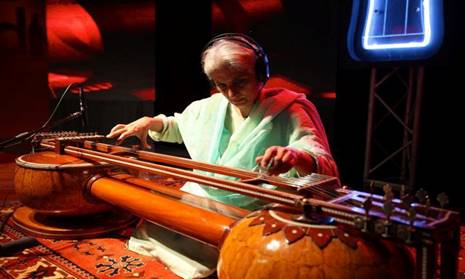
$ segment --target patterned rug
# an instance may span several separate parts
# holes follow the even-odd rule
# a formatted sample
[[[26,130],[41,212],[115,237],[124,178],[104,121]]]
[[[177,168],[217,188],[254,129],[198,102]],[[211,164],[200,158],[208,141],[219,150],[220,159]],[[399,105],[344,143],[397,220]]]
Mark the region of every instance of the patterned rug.
[[[101,238],[77,240],[56,240],[37,238],[39,244],[16,253],[0,257],[0,278],[179,278],[154,257],[141,256],[126,249],[126,242],[132,230],[127,230]],[[4,243],[21,238],[25,236],[9,222],[4,227],[3,232],[0,236],[0,243]]]
[[[126,243],[132,232],[132,228],[101,238],[74,240],[54,240],[42,238],[37,238],[39,244],[10,255],[0,256],[0,278],[51,278],[116,278],[179,278],[162,263],[155,258],[141,255],[127,250]],[[0,235],[0,243],[5,243],[25,237],[9,220]],[[457,278],[465,279],[465,227],[461,227],[461,244],[459,258],[459,273]]]

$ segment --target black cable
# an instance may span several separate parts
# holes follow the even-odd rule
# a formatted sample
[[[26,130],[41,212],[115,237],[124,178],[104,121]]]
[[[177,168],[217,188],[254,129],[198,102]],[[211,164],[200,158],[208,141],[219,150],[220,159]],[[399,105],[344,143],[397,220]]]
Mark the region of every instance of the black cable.
[[[58,109],[58,108],[65,96],[68,92],[72,85],[76,84],[74,83],[70,83],[65,89],[57,104],[56,103],[55,107],[47,121],[40,127],[42,128],[49,124],[49,123],[55,114]]]
[[[35,246],[39,244],[39,243],[34,237],[25,236],[18,239],[9,241],[5,243],[0,243],[0,256],[8,256],[16,253],[27,248]],[[0,225],[0,234],[3,234],[4,228],[7,223],[9,219],[13,214],[14,210],[10,211],[12,212],[8,212],[3,216],[1,216],[2,219]],[[7,196],[9,195],[6,195],[2,203],[0,210],[1,211],[6,208]]]
[[[33,137],[40,131],[46,127],[50,122],[56,113],[62,101],[67,93],[68,93],[71,86],[75,84],[76,83],[70,83],[65,89],[63,93],[55,107],[50,116],[40,128],[32,132],[23,132],[19,134],[14,137],[0,143],[0,150],[8,148],[14,146],[32,138]],[[22,137],[27,136],[26,139]]]

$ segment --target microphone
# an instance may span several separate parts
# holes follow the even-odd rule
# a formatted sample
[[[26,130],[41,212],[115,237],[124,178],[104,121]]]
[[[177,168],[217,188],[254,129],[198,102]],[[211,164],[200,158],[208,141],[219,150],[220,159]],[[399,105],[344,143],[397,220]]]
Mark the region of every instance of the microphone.
[[[81,116],[81,121],[82,127],[86,127],[88,122],[87,115],[87,106],[86,106],[82,87],[80,87],[79,90],[79,104]]]

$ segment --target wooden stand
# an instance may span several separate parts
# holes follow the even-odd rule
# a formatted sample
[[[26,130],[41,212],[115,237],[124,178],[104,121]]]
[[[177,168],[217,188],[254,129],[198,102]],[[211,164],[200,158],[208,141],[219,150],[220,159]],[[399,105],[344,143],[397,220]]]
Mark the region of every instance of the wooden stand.
[[[35,237],[61,239],[72,239],[91,238],[100,236],[123,229],[137,222],[138,218],[128,213],[120,211],[112,211],[93,215],[69,217],[51,216],[41,214],[28,207],[23,206],[14,211],[12,218],[12,222],[20,229],[27,234]]]

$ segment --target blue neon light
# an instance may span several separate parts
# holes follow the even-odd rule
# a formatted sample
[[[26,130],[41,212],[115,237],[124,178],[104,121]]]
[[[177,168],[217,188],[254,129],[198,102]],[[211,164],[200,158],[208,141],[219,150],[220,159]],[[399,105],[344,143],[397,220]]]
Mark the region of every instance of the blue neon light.
[[[422,59],[428,58],[438,50],[442,42],[443,32],[442,0],[353,0],[352,18],[348,36],[348,46],[351,57],[357,60],[378,61],[407,60]]]

